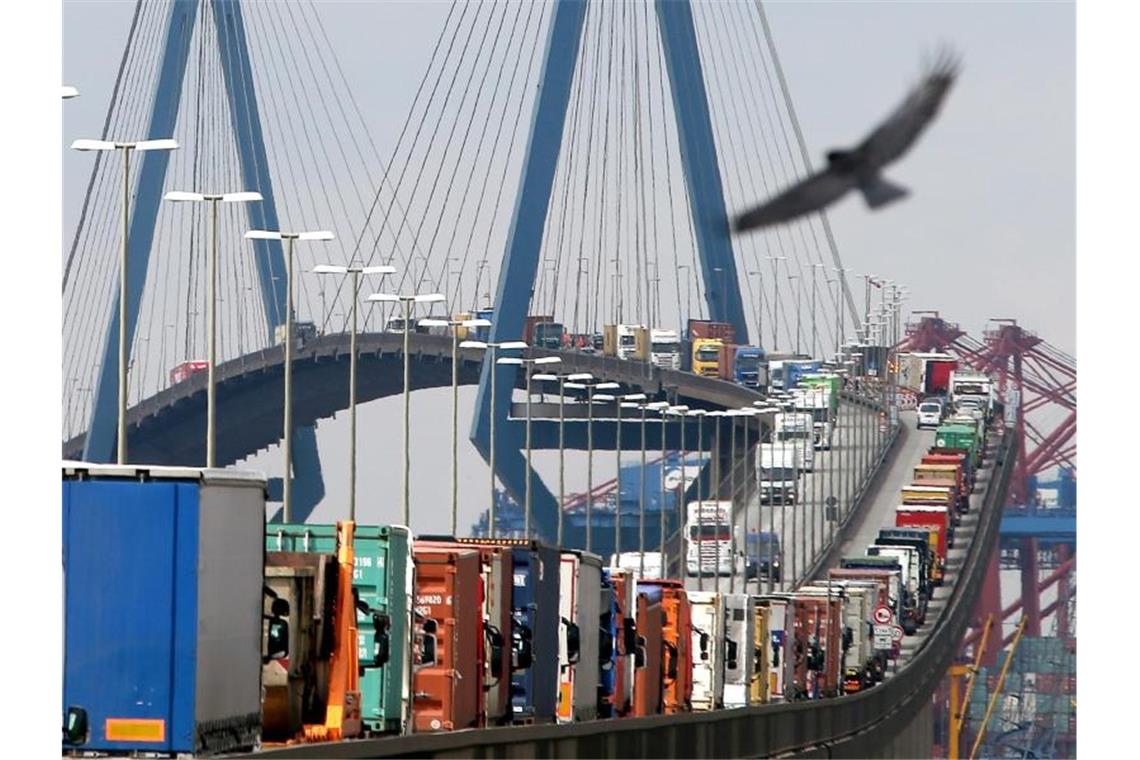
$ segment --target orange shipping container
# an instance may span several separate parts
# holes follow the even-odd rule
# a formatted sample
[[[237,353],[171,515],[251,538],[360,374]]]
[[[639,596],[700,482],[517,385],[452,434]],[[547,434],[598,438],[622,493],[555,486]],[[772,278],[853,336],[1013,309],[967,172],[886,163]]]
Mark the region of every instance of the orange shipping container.
[[[482,636],[472,635],[481,629],[483,610],[480,552],[473,549],[456,549],[417,543],[412,551],[415,565],[413,645],[413,731],[418,732],[452,730],[479,726],[481,719],[479,712],[483,685]]]

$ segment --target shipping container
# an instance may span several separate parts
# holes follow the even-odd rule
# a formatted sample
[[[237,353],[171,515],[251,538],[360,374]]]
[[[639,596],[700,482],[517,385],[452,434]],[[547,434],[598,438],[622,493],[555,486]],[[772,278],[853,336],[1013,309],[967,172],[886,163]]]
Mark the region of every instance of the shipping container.
[[[753,706],[767,703],[769,699],[769,677],[773,648],[769,630],[769,607],[759,596],[751,595],[750,600],[753,618],[753,641],[751,679],[751,685],[748,703]]]
[[[636,655],[632,716],[639,717],[660,714],[662,710],[664,671],[664,631],[663,588],[639,581],[636,585],[636,623],[639,649]]]
[[[62,474],[62,547],[64,596],[63,677],[63,750],[69,752],[209,754],[250,749],[257,743],[260,732],[263,621],[265,476],[234,470],[66,462]],[[279,655],[283,620],[274,620],[275,651]]]
[[[724,596],[725,624],[724,638],[725,645],[723,703],[724,708],[746,707],[749,703],[749,698],[755,664],[754,641],[754,633],[755,623],[752,598],[746,594],[729,594]]]
[[[806,670],[804,684],[806,697],[814,699],[834,697],[840,694],[842,655],[841,657],[843,612],[841,597],[824,589],[809,589],[796,591],[796,617],[797,639],[805,641],[804,660]]]
[[[734,327],[728,323],[703,320],[689,319],[687,337],[691,341],[704,338],[718,339],[725,343],[736,344],[736,339]]]
[[[601,557],[588,552],[564,549],[561,553],[560,568],[560,616],[558,721],[564,723],[592,720],[597,717],[598,666],[601,572]]]
[[[921,460],[921,464],[954,464],[961,467],[964,488],[963,493],[968,495],[974,491],[975,483],[975,469],[966,451],[956,449],[931,447]]]
[[[480,554],[476,550],[417,544],[412,548],[415,563],[413,645],[413,731],[418,732],[448,731],[479,726],[482,721],[479,711],[483,688],[482,631],[483,604]]]
[[[923,391],[925,395],[933,395],[946,396],[949,392],[951,373],[957,369],[958,363],[956,359],[948,358],[932,358],[926,361]]]
[[[556,720],[559,685],[559,580],[560,555],[557,548],[534,541],[519,539],[459,538],[462,544],[507,546],[512,549],[513,568],[511,605],[513,618],[512,639],[513,656],[512,679],[512,721],[519,724],[548,723]]]
[[[411,671],[410,630],[412,610],[412,586],[414,570],[409,529],[402,526],[358,526],[354,527],[354,587],[360,601],[370,610],[357,612],[362,722],[372,732],[405,732],[411,709]],[[337,526],[325,524],[271,524],[266,527],[266,550],[273,552],[316,553],[336,555]]]
[[[690,591],[688,595],[691,607],[692,625],[691,643],[693,655],[691,704],[694,711],[719,710],[723,705],[725,641],[724,598],[718,591]]]
[[[177,384],[196,374],[204,373],[208,373],[209,367],[209,362],[205,360],[194,360],[184,362],[171,369],[169,373],[169,381],[171,385]]]
[[[525,318],[523,336],[522,340],[531,346],[535,346],[535,326],[541,323],[549,323],[554,321],[553,315],[529,315]]]
[[[480,711],[486,725],[497,725],[511,722],[511,647],[512,613],[511,598],[513,579],[513,564],[511,548],[501,546],[479,546],[458,543],[448,536],[424,536],[416,540],[416,546],[449,546],[476,549],[480,555],[483,593],[483,622],[481,631],[483,660],[483,691]]]
[[[735,371],[737,346],[735,344],[723,343],[719,347],[718,370],[718,377],[723,380],[735,382]]]

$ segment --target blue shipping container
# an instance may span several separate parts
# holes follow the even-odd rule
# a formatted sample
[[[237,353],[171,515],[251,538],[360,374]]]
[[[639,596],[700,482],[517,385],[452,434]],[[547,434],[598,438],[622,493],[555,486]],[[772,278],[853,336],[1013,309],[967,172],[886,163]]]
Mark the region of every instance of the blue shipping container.
[[[253,747],[260,733],[260,715],[265,499],[265,477],[259,474],[196,468],[65,463],[63,473],[64,667],[63,698],[64,726],[69,716],[85,715],[88,730],[64,745],[64,750],[116,752],[215,753]]]

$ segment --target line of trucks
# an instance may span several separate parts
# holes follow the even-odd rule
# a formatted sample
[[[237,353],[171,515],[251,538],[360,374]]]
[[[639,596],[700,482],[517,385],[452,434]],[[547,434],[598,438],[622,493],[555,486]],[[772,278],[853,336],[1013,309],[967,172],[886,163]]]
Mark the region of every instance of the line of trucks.
[[[338,524],[265,524],[265,476],[229,470],[64,463],[63,476],[64,662],[62,751],[209,755],[283,743],[336,741],[356,737],[668,714],[836,696],[867,689],[880,680],[901,636],[923,624],[931,586],[942,582],[946,553],[981,461],[983,428],[976,422],[973,437],[938,438],[902,493],[894,528],[883,530],[865,557],[846,558],[823,579],[786,593],[738,594],[687,591],[679,579],[640,578],[635,570],[605,565],[597,555],[528,540],[413,536],[406,527]],[[699,513],[697,543],[732,549],[727,510],[715,503]],[[779,540],[769,533],[748,542],[768,572],[778,571]]]

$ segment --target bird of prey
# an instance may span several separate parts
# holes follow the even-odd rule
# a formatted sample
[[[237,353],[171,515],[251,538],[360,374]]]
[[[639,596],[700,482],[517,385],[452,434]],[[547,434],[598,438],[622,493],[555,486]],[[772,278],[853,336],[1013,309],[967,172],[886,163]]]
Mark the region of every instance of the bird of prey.
[[[833,150],[826,153],[827,166],[766,202],[739,215],[735,221],[735,231],[740,232],[785,222],[806,214],[821,210],[854,188],[859,188],[869,208],[876,209],[908,195],[908,190],[884,179],[881,175],[882,169],[902,156],[934,118],[954,81],[958,71],[958,59],[951,53],[945,51],[928,69],[922,81],[910,91],[901,105],[858,146],[849,150]]]

